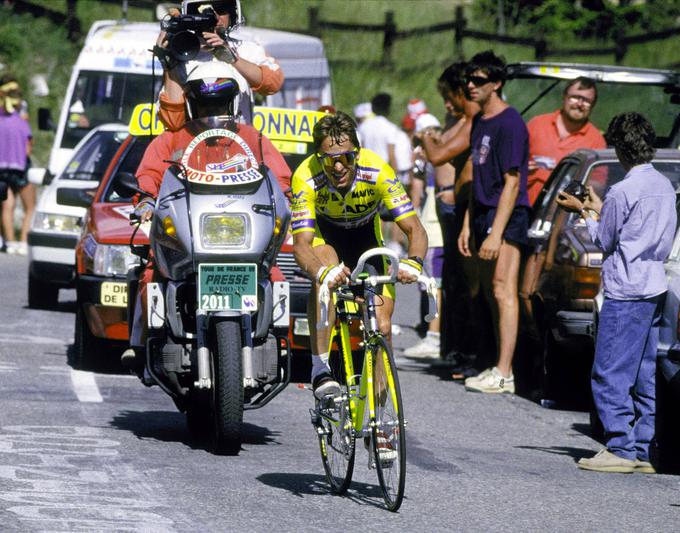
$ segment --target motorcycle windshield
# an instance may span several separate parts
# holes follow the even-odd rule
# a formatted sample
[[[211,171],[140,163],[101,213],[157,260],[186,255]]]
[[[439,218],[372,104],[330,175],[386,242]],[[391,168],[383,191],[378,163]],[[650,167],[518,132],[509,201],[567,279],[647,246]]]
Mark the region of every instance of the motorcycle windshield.
[[[230,117],[211,117],[190,121],[184,126],[191,139],[180,160],[182,171],[180,175],[193,184],[211,187],[240,188],[258,185],[263,178],[259,163],[261,150],[257,132],[250,126],[237,123]]]

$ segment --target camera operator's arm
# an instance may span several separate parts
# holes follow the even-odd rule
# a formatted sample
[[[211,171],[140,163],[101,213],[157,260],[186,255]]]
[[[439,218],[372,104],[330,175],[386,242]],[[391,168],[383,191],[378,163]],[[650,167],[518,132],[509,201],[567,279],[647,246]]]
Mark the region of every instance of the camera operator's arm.
[[[213,53],[217,59],[231,63],[246,80],[253,91],[265,95],[274,94],[280,90],[284,80],[283,72],[274,59],[266,55],[263,50],[257,49],[251,43],[243,42],[237,47],[231,45],[216,33],[204,32],[203,36],[208,46],[213,47]],[[256,62],[252,59],[257,57],[261,58]]]

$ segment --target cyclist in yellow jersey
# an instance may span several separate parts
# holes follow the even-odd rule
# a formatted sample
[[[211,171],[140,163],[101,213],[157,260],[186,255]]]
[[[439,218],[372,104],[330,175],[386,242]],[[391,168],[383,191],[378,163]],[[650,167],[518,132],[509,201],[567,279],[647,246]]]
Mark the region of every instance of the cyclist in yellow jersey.
[[[313,143],[316,152],[300,164],[292,179],[292,231],[294,238],[294,252],[298,264],[315,282],[308,304],[312,354],[312,384],[316,398],[339,394],[339,385],[330,375],[327,350],[331,327],[315,327],[319,320],[317,303],[319,287],[323,283],[331,289],[348,281],[348,277],[361,254],[371,248],[384,245],[380,229],[379,212],[381,205],[385,205],[399,227],[408,237],[408,258],[400,260],[398,276],[400,282],[413,283],[422,270],[423,258],[427,250],[427,236],[405,191],[391,167],[376,154],[360,146],[356,132],[356,125],[349,115],[339,111],[319,119],[313,130]],[[380,330],[389,338],[391,330],[391,318],[394,307],[394,287],[385,286],[377,313]],[[373,264],[380,274],[385,272],[385,263],[381,261]],[[329,310],[329,325],[334,322],[332,306]]]

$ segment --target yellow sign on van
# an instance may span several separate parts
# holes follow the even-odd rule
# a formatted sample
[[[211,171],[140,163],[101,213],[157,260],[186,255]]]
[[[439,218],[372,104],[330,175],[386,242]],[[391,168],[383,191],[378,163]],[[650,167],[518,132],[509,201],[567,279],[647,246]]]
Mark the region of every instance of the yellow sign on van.
[[[286,153],[293,153],[304,154],[307,150],[307,143],[312,143],[312,131],[315,124],[325,113],[313,111],[272,108],[256,106],[253,111],[253,126],[270,139],[279,151]],[[134,108],[129,126],[129,133],[136,136],[151,135],[159,135],[165,130],[158,116],[158,105],[140,104]]]
[[[320,112],[279,108],[255,107],[253,117],[253,126],[273,141],[312,142],[312,131],[314,126],[319,119],[324,116],[324,113]]]
[[[134,136],[159,135],[164,132],[164,127],[158,116],[158,104],[152,105],[147,103],[145,104],[139,104],[134,108],[129,125],[129,133]]]

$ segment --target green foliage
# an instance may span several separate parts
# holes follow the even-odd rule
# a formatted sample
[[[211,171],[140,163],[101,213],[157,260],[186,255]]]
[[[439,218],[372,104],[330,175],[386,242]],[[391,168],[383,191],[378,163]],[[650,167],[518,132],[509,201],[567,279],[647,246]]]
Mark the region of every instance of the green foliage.
[[[675,26],[680,15],[680,6],[676,0],[649,0],[641,2],[634,2],[630,0],[583,0],[577,1],[565,0],[490,0],[477,0],[473,5],[473,13],[477,16],[489,19],[496,25],[499,15],[503,16],[510,33],[520,35],[542,31],[549,41],[561,44],[560,36],[605,40],[613,38],[623,32],[637,34]],[[502,5],[501,14],[497,9]]]
[[[58,116],[63,96],[70,74],[70,68],[77,56],[77,48],[66,40],[66,29],[57,27],[45,19],[37,19],[29,15],[17,16],[8,9],[0,6],[0,61],[5,67],[4,71],[15,75],[24,89],[23,96],[28,101],[34,138],[34,160],[36,164],[46,164],[53,137],[52,132],[42,132],[37,129],[37,107],[50,107],[53,116]],[[29,89],[31,79],[34,74],[42,74],[47,77],[50,95],[42,98],[35,97]]]

